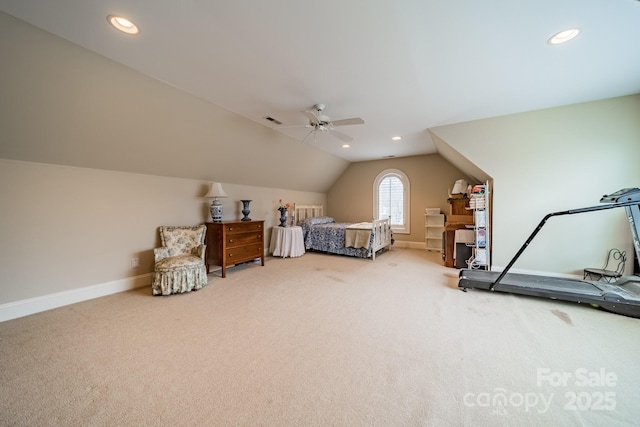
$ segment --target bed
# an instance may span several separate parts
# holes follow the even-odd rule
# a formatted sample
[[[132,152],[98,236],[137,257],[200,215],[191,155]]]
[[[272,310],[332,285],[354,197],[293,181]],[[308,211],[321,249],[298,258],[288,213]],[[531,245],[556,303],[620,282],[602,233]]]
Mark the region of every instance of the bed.
[[[302,227],[305,249],[308,250],[355,257],[375,259],[377,253],[386,249],[390,249],[392,242],[392,235],[390,219],[381,219],[370,222],[353,223],[337,222],[331,217],[323,216],[323,205],[294,205],[294,217],[297,225]]]

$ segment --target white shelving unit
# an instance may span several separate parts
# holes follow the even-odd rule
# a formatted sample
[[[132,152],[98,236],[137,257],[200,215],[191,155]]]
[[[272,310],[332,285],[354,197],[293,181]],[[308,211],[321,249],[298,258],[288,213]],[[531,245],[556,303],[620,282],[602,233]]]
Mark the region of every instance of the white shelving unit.
[[[442,252],[444,226],[445,222],[445,214],[425,214],[425,250]]]
[[[473,228],[475,240],[472,245],[472,256],[468,263],[470,269],[489,269],[490,263],[490,241],[489,188],[488,181],[484,184],[475,186],[470,198],[469,209],[473,210],[474,220]]]

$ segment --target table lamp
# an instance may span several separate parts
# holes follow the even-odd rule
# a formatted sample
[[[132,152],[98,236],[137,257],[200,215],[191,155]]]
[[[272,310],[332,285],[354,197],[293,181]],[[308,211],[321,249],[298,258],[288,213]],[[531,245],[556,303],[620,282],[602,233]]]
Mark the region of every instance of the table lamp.
[[[224,198],[228,197],[224,191],[220,183],[211,183],[209,191],[207,193],[204,197],[207,198],[213,198],[210,208],[211,217],[213,222],[222,222],[222,205],[218,198]]]

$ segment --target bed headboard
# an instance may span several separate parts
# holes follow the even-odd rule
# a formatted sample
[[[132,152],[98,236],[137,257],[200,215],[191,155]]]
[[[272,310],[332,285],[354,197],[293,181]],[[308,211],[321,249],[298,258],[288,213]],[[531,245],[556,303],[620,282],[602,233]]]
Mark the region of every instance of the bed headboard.
[[[296,224],[302,223],[305,219],[314,217],[323,216],[323,205],[302,205],[294,204],[294,212],[295,216]]]

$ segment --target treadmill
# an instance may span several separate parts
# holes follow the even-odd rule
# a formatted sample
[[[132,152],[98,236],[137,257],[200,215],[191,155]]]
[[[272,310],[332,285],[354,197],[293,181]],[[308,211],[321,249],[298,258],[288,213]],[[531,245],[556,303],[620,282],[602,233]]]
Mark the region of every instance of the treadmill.
[[[590,304],[611,312],[640,319],[640,277],[635,276],[623,277],[612,283],[527,274],[508,273],[510,269],[548,220],[552,217],[617,208],[624,208],[630,225],[636,258],[640,261],[640,188],[625,188],[600,198],[600,205],[575,209],[547,214],[501,273],[475,269],[464,269],[460,271],[458,287],[465,291],[469,289],[478,289],[553,299],[558,300]]]

